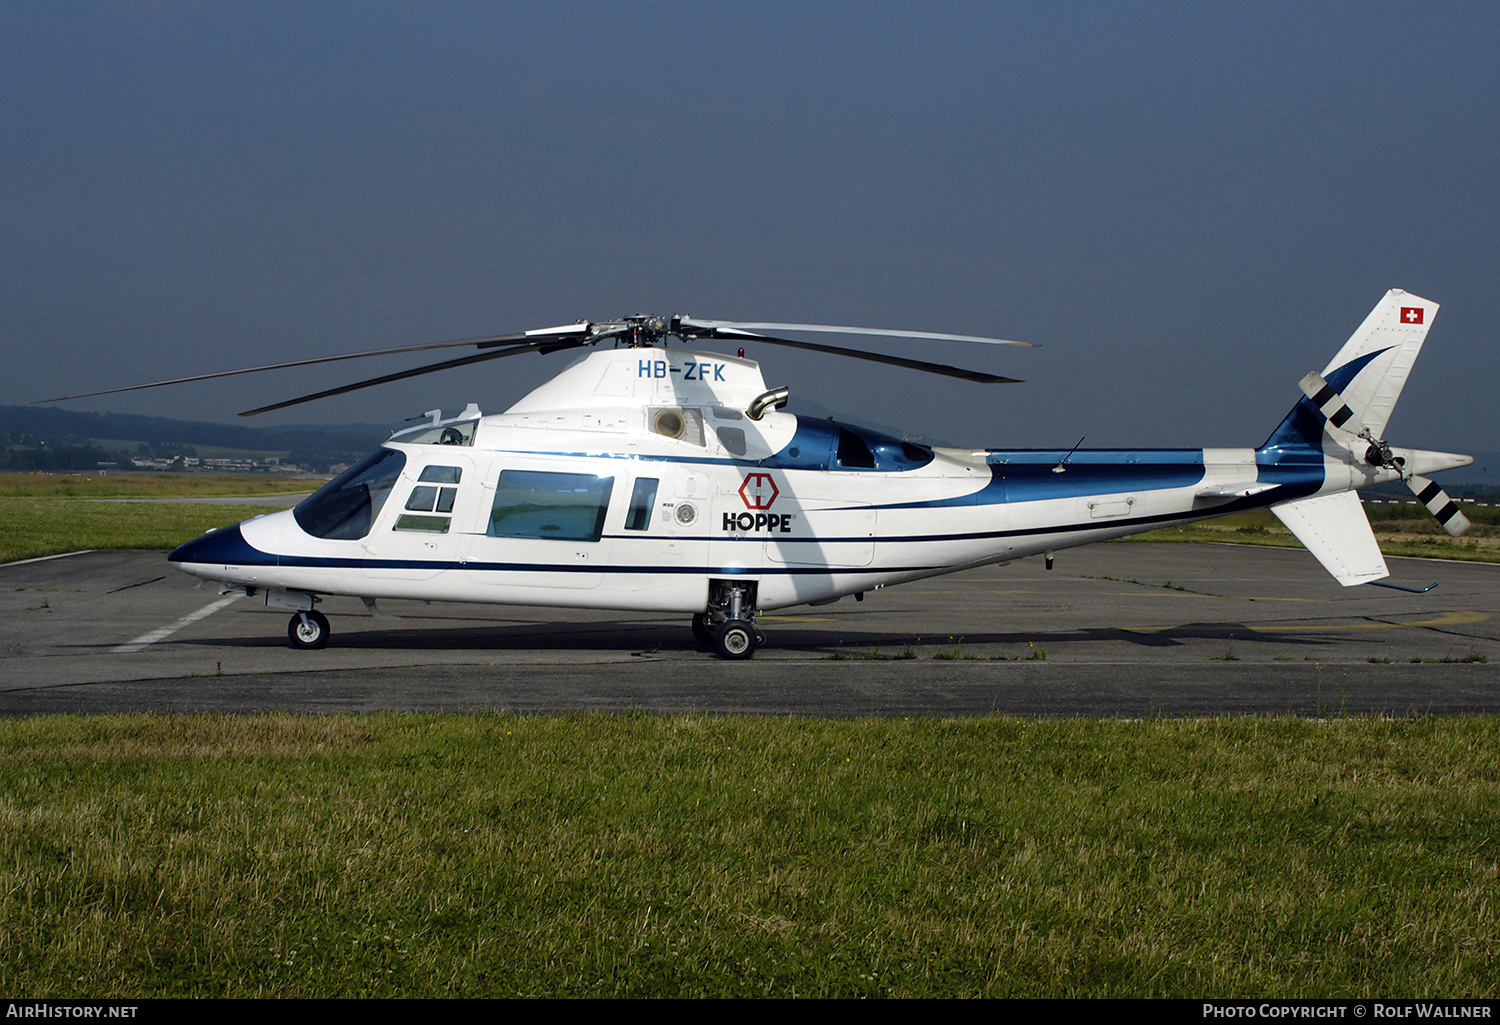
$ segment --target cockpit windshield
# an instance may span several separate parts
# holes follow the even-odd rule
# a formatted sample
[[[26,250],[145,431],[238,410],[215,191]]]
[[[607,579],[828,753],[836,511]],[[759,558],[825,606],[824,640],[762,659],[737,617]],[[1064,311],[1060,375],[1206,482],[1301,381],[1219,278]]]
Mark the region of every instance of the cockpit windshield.
[[[330,539],[357,540],[367,535],[402,471],[406,458],[403,452],[382,447],[334,479],[294,508],[295,519],[302,529],[313,536]]]

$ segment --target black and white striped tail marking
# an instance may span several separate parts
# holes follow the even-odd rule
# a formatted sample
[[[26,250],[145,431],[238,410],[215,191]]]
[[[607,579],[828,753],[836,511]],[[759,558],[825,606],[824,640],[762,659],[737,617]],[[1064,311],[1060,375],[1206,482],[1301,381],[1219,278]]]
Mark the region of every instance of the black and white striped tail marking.
[[[1353,412],[1343,399],[1340,393],[1314,371],[1305,376],[1300,383],[1301,389],[1334,427],[1348,430],[1352,433],[1357,433],[1359,426],[1357,419],[1352,427],[1345,428],[1345,424],[1355,419]]]
[[[1373,465],[1391,466],[1400,469],[1401,461],[1391,457],[1389,446],[1374,437],[1358,419],[1339,393],[1317,372],[1305,376],[1299,384],[1302,390],[1327,418],[1332,426],[1366,439],[1373,446],[1365,458]],[[1402,472],[1404,482],[1451,536],[1460,536],[1469,528],[1470,522],[1439,485],[1427,478]]]
[[[1450,535],[1456,537],[1461,535],[1469,528],[1470,523],[1453,500],[1447,495],[1439,485],[1429,479],[1413,474],[1407,481],[1408,486]]]

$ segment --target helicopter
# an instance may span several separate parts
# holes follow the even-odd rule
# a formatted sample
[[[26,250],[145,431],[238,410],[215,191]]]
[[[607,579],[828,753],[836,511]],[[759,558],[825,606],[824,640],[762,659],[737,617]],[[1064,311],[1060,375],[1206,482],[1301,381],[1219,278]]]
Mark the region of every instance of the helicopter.
[[[936,363],[782,337],[813,332],[1017,345],[1001,339],[927,332],[644,316],[302,360],[133,386],[138,388],[391,353],[473,345],[478,353],[245,411],[250,415],[407,377],[530,352],[590,351],[499,414],[484,414],[474,402],[451,418],[434,409],[293,507],[212,531],[171,551],[169,563],[204,581],[291,612],[286,635],[294,649],[321,649],[332,635],[328,619],[314,607],[327,595],[360,597],[373,617],[381,598],[683,613],[695,635],[722,659],[748,659],[766,639],[755,619],[763,611],[825,603],[932,576],[1043,554],[1050,569],[1057,550],[1268,506],[1342,586],[1376,582],[1389,574],[1356,492],[1372,485],[1403,481],[1454,537],[1470,524],[1429,474],[1470,464],[1470,456],[1393,447],[1381,437],[1439,305],[1395,288],[1384,296],[1326,367],[1301,379],[1302,398],[1257,448],[1012,450],[932,447],[861,427],[786,413],[787,387],[768,388],[755,360],[703,350],[700,343],[729,341],[797,347],[988,384],[1015,380]]]

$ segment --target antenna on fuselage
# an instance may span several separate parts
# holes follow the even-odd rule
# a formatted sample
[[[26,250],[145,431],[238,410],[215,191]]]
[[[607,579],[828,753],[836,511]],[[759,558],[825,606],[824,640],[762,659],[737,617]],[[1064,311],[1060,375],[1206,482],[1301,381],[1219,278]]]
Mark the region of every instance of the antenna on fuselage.
[[[1084,440],[1084,437],[1080,437],[1079,441],[1075,444],[1057,465],[1053,467],[1051,472],[1056,473],[1063,473],[1066,469],[1065,464],[1070,457],[1075,453]]]

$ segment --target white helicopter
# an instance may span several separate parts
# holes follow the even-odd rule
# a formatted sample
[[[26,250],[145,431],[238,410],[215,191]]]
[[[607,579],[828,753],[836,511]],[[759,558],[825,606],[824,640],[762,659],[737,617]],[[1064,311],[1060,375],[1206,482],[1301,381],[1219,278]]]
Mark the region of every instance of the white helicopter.
[[[1470,456],[1391,447],[1380,437],[1439,306],[1392,289],[1322,372],[1302,379],[1303,397],[1261,447],[1166,450],[985,450],[930,448],[852,426],[785,413],[787,388],[768,389],[756,363],[743,357],[665,348],[668,338],[787,345],[868,359],[990,384],[1011,379],[930,363],[766,335],[815,331],[1011,344],[1000,340],[932,333],[643,317],[315,359],[134,386],[143,387],[378,354],[471,345],[480,353],[248,411],[248,415],[409,376],[510,355],[599,346],[502,413],[485,415],[475,406],[401,432],[295,507],[210,532],[172,551],[170,563],[192,575],[292,612],[287,633],[293,648],[320,648],[330,639],[329,620],[314,608],[325,594],[360,597],[373,616],[380,598],[675,612],[690,615],[694,633],[724,659],[748,659],[763,641],[757,612],[837,600],[894,584],[1023,557],[1056,550],[1268,506],[1345,587],[1389,575],[1356,491],[1371,485],[1403,480],[1455,537],[1469,526],[1455,504],[1425,474],[1470,464]]]

